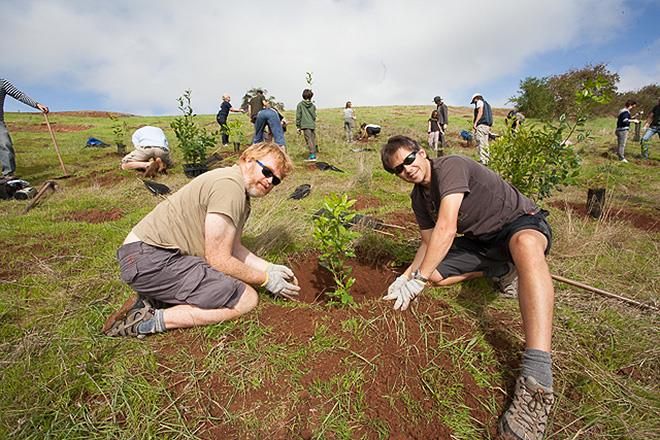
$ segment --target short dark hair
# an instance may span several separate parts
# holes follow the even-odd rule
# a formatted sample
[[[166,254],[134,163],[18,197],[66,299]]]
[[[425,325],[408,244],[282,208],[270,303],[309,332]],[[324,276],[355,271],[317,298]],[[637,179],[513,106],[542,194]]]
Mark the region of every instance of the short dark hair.
[[[261,95],[263,95],[264,92],[262,91],[264,90],[258,89],[256,90],[256,94]]]
[[[625,106],[628,107],[635,105],[637,105],[637,102],[634,100],[628,100],[625,102]]]
[[[313,97],[313,93],[311,89],[304,89],[302,93],[302,98],[305,100],[309,100]]]
[[[417,152],[421,150],[421,147],[418,142],[411,138],[403,135],[397,135],[389,138],[386,144],[381,149],[381,158],[382,164],[385,170],[391,170],[390,164],[390,160],[396,153],[399,149],[403,148],[411,152]]]

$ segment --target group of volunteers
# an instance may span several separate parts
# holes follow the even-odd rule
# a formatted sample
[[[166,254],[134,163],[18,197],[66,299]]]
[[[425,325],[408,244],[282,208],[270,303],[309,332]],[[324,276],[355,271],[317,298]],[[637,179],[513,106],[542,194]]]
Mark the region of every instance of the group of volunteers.
[[[489,157],[488,137],[492,123],[492,109],[479,92],[470,99],[474,105],[473,124],[480,161],[456,154],[433,157],[415,140],[403,135],[389,137],[379,152],[384,170],[412,185],[411,204],[422,239],[411,263],[390,285],[383,299],[393,302],[394,311],[405,312],[426,289],[449,285],[480,277],[490,278],[504,296],[518,299],[525,338],[522,366],[511,402],[497,424],[501,437],[508,439],[542,439],[554,399],[551,348],[554,290],[546,258],[552,244],[552,231],[547,219],[548,213],[486,166]],[[257,307],[259,287],[275,295],[294,296],[301,290],[293,269],[259,257],[242,244],[242,235],[251,211],[252,200],[266,196],[294,170],[286,151],[283,130],[284,119],[258,91],[247,110],[255,129],[253,144],[243,151],[236,164],[203,173],[163,200],[130,230],[117,253],[121,280],[137,292],[105,321],[102,332],[109,336],[145,337],[170,330],[213,324],[240,317]],[[168,145],[161,129],[144,126],[133,134],[136,151],[122,166],[130,169],[135,162],[156,174],[171,164]],[[316,112],[311,89],[305,89],[296,110],[296,127],[303,132],[311,160],[316,158],[317,150],[315,131]],[[447,107],[438,95],[428,128],[430,149],[441,149],[446,143]],[[28,98],[2,79],[0,100],[6,93],[45,112],[49,109]],[[343,111],[346,140],[352,142],[356,116],[349,101]],[[5,166],[8,136],[4,124],[0,124],[3,174],[14,171],[13,161]],[[217,122],[224,124],[229,113],[235,111],[225,93]],[[658,105],[649,119],[651,134],[658,133]],[[512,123],[522,122],[514,113]],[[266,126],[273,140],[265,138]]]
[[[500,419],[499,428],[504,438],[542,438],[553,399],[551,344],[554,290],[545,256],[551,247],[552,231],[546,219],[547,213],[484,165],[464,156],[450,155],[433,158],[413,139],[405,136],[392,136],[381,149],[382,168],[413,186],[410,197],[422,240],[412,262],[390,286],[383,299],[393,301],[394,310],[405,312],[425,289],[452,284],[479,277],[488,277],[494,281],[503,295],[519,299],[526,344],[522,359],[522,371],[517,381],[511,404]],[[258,302],[257,288],[261,287],[275,295],[294,296],[301,290],[292,268],[257,256],[242,244],[241,236],[250,213],[252,199],[266,196],[291,173],[293,165],[285,150],[276,142],[257,142],[243,151],[236,165],[205,172],[161,202],[130,231],[117,253],[121,277],[136,293],[108,318],[102,330],[106,335],[144,337],[174,329],[206,325],[234,319],[254,309]],[[492,113],[485,103],[476,110],[474,123],[478,130],[485,116]],[[305,92],[302,107],[309,109],[311,94]],[[265,107],[255,114],[257,122]],[[441,127],[446,130],[446,119]]]

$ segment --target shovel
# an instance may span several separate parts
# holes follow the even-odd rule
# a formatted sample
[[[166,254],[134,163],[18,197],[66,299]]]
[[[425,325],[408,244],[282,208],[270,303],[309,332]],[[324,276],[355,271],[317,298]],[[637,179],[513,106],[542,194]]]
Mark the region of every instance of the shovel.
[[[50,124],[46,113],[43,113],[45,118],[46,123],[58,157],[63,173],[64,174],[56,179],[63,179],[71,177],[67,171],[64,164],[59,147]]]

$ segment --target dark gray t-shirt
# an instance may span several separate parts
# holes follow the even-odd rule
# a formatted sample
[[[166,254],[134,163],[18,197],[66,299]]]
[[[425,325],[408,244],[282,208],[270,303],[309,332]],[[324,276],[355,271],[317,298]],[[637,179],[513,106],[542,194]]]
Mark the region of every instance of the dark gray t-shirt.
[[[457,232],[469,236],[479,236],[499,231],[502,227],[523,215],[537,212],[538,208],[533,201],[521,194],[517,189],[486,167],[467,157],[454,155],[430,159],[432,172],[430,188],[428,190],[416,183],[411,193],[412,207],[421,230],[433,229],[436,223],[442,198],[450,194],[463,193],[464,197],[458,213]]]

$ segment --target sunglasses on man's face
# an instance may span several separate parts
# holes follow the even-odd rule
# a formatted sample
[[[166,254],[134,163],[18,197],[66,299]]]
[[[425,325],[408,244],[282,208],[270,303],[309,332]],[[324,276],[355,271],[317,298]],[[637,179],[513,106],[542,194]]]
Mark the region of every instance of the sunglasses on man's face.
[[[404,171],[404,167],[410,165],[415,161],[417,153],[416,151],[412,151],[410,154],[405,157],[402,163],[398,165],[393,168],[386,170],[390,173],[398,175],[402,173]]]
[[[275,186],[281,183],[281,179],[275,175],[271,169],[262,163],[258,160],[256,160],[256,164],[257,162],[261,167],[262,174],[267,178],[272,178],[272,184]]]

